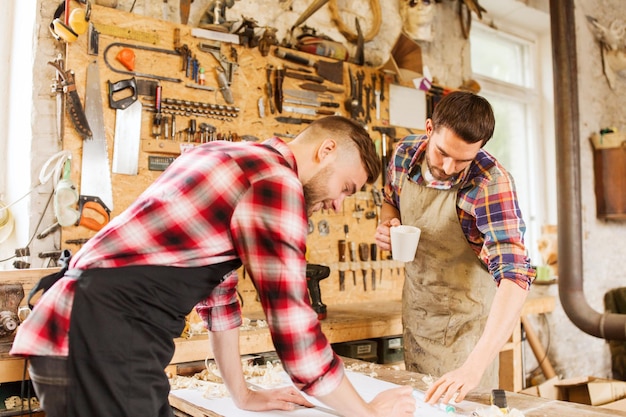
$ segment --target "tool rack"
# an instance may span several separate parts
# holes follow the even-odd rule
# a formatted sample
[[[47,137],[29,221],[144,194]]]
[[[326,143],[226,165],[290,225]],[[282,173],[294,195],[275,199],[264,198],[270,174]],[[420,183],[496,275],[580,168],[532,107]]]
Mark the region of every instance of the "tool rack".
[[[90,54],[89,38],[85,35],[67,47],[66,68],[74,70],[78,94],[84,99],[87,64],[97,59],[100,72],[105,129],[108,145],[109,161],[113,160],[114,135],[116,112],[108,107],[107,81],[114,83],[131,77],[116,71],[127,70],[113,58],[120,45],[139,45],[135,50],[135,72],[157,75],[161,80],[145,79],[151,82],[158,82],[162,88],[162,108],[166,115],[175,113],[177,130],[182,131],[195,119],[198,133],[202,123],[212,125],[214,138],[217,132],[225,139],[248,140],[253,136],[261,141],[276,135],[288,141],[306,126],[277,122],[277,116],[311,119],[324,116],[308,116],[285,112],[271,114],[267,92],[267,68],[294,68],[299,66],[276,56],[272,51],[264,57],[258,49],[196,37],[197,28],[127,13],[122,11],[94,5],[91,20],[96,30],[102,28],[98,41],[98,55]],[[383,181],[379,178],[376,184],[346,199],[340,212],[325,211],[316,213],[311,217],[311,232],[308,237],[308,262],[326,265],[331,268],[331,275],[320,283],[323,301],[328,305],[399,299],[403,282],[403,264],[388,260],[389,253],[380,254],[375,261],[350,257],[349,244],[374,243],[374,234],[377,224],[375,198],[372,189],[380,190]],[[139,95],[143,104],[140,146],[137,175],[111,174],[114,206],[110,217],[120,213],[146,188],[154,181],[171,160],[179,155],[183,148],[197,144],[183,137],[176,140],[155,137],[151,130],[153,115],[150,99]],[[350,98],[350,74],[368,87],[376,77],[376,88],[380,88],[380,80],[384,79],[379,121],[374,108],[369,109],[370,122],[367,126],[378,149],[382,151],[382,137],[378,128],[389,128],[388,85],[392,78],[380,69],[359,66],[344,62],[343,86],[326,81],[321,85],[345,91],[341,93],[326,93],[324,101],[336,102],[338,107],[323,107],[350,117],[345,104]],[[82,139],[76,132],[69,119],[65,116],[63,148],[72,152],[72,181],[80,185]],[[82,226],[62,228],[62,246],[76,252],[84,240],[96,233]],[[220,92],[215,67],[219,66],[218,59],[232,64],[221,69],[230,68],[231,88],[234,103],[228,104]],[[261,309],[253,286],[240,270],[240,291],[244,300],[244,313]],[[183,62],[192,67],[183,57],[194,57],[205,70],[205,82],[201,85],[188,77]],[[284,77],[283,90],[297,90],[304,80]],[[342,239],[349,241],[345,262],[339,262],[338,243]],[[339,269],[346,273],[345,291],[339,291]],[[370,283],[372,270],[377,274],[377,287],[373,292]],[[385,150],[391,154],[393,139],[386,135]],[[367,270],[368,286],[364,291],[361,270]],[[219,111],[222,117],[203,117],[203,112]],[[259,112],[259,98],[264,101],[264,117]],[[126,31],[132,39],[120,38]],[[182,54],[160,53],[179,50]],[[305,53],[293,52],[303,56],[317,57]],[[353,271],[357,278],[355,286],[352,279]],[[398,139],[404,134],[398,127]],[[110,30],[113,25],[122,30]],[[204,88],[189,88],[187,84]],[[68,240],[79,244],[65,244]],[[167,81],[180,78],[181,82]],[[284,99],[295,99],[284,94]],[[209,42],[214,47],[206,49]]]

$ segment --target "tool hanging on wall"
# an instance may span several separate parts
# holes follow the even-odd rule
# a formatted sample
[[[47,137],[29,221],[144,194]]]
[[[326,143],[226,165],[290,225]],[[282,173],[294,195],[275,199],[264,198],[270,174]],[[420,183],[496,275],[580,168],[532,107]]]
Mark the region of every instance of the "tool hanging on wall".
[[[274,84],[274,99],[277,111],[282,114],[283,96],[283,83],[285,72],[284,68],[279,67],[273,72],[275,73]]]
[[[112,48],[124,48],[147,51],[153,54],[180,55],[179,51],[166,49],[131,44],[118,42],[115,42],[108,45],[103,52],[103,58],[105,63],[110,70],[117,73],[134,76],[135,77],[141,77],[173,82],[180,83],[183,79],[158,75],[118,69],[111,65],[108,55]]]
[[[230,61],[221,51],[221,42],[214,43],[199,43],[197,48],[201,51],[211,54],[218,63],[225,74],[228,81],[229,85],[233,82],[233,76],[238,66],[236,59]],[[234,55],[236,58],[236,54],[233,48],[231,55]]]
[[[180,22],[185,25],[187,25],[189,17],[190,11],[190,7],[193,0],[180,0],[179,6],[179,10]]]
[[[370,246],[370,258],[372,262],[371,267],[371,284],[372,290],[376,290],[376,274],[375,263],[377,259],[377,247],[376,243],[371,243]]]
[[[139,152],[141,137],[141,119],[142,105],[138,99],[136,80],[132,78],[113,83],[108,81],[108,88],[109,106],[116,111],[114,146],[112,169],[114,173],[130,175],[137,175]],[[120,94],[127,94],[118,100]]]
[[[225,101],[229,104],[234,104],[234,100],[232,92],[229,85],[228,80],[223,69],[220,67],[215,67],[217,79],[219,87],[219,91],[220,91]]]
[[[84,138],[92,137],[92,133],[82,105],[76,89],[74,74],[73,70],[65,70],[60,66],[60,62],[55,61],[51,61],[47,63],[56,69],[61,81],[62,90],[66,98],[66,109],[74,126],[79,134]]]
[[[342,239],[338,241],[339,264],[339,287],[340,291],[345,291],[345,270],[344,270],[346,259],[346,240]]]
[[[98,63],[95,59],[87,66],[85,102],[85,113],[93,128],[93,133],[91,137],[83,140],[81,178],[79,202],[79,210],[81,214],[79,224],[96,231],[108,223],[113,205],[111,178],[109,167],[107,144],[105,132],[104,119]]]
[[[369,245],[366,243],[359,243],[359,258],[362,263],[361,268],[363,284],[363,290],[367,292],[367,264],[369,260]]]
[[[64,129],[63,128],[63,122],[65,107],[63,81],[59,72],[57,70],[54,77],[53,82],[50,87],[51,89],[51,95],[54,95],[56,100],[56,116],[57,138],[60,144],[62,142]],[[54,62],[57,64],[55,68],[57,67],[63,70],[64,62],[62,55],[58,54]]]
[[[356,286],[356,269],[355,265],[357,258],[357,245],[355,241],[350,241],[349,244],[349,249],[351,265],[352,272],[353,278],[353,285]]]
[[[280,49],[281,48],[276,48],[275,53],[277,57],[296,63],[307,66],[312,67],[316,70],[317,75],[335,84],[343,84],[343,61],[336,61],[334,62],[322,60],[316,60],[310,59],[302,55],[290,53]]]
[[[50,32],[56,40],[61,40],[70,43],[76,41],[79,36],[87,31],[91,12],[91,4],[89,0],[82,2],[87,4],[84,9],[80,7],[76,8],[70,12],[69,4],[70,0],[66,0],[60,3],[55,12],[54,17],[49,27]],[[63,14],[63,20],[61,18]]]
[[[152,136],[159,140],[163,129],[162,125],[163,123],[163,115],[161,109],[162,90],[162,86],[158,85],[155,92],[155,114],[152,121]]]

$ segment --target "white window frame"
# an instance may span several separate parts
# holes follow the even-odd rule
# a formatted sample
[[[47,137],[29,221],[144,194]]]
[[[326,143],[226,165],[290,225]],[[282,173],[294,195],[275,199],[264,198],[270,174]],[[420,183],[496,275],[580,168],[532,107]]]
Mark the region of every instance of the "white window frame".
[[[489,27],[478,21],[473,21],[472,31],[482,31],[491,36],[497,36],[524,44],[528,49],[528,65],[531,72],[525,75],[528,87],[521,86],[473,73],[472,77],[481,85],[481,95],[490,96],[526,104],[526,156],[527,160],[525,177],[520,177],[518,172],[514,177],[516,184],[521,185],[522,180],[526,182],[522,188],[528,190],[527,195],[520,195],[520,205],[527,229],[525,241],[533,264],[538,265],[542,263],[537,246],[537,242],[541,235],[541,229],[545,224],[555,224],[556,206],[549,194],[556,188],[556,178],[548,175],[550,149],[554,147],[554,142],[550,137],[546,138],[544,126],[553,126],[553,113],[542,111],[546,107],[543,103],[545,92],[542,86],[542,79],[544,60],[540,59],[542,37],[531,32],[507,24],[507,32]]]

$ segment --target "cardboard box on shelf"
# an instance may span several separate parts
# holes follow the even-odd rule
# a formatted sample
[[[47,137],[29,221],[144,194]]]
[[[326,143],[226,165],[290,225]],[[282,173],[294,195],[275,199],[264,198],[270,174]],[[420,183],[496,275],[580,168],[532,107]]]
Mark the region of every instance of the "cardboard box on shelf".
[[[626,399],[622,399],[616,401],[601,405],[599,407],[616,410],[625,411],[626,411]]]
[[[622,381],[592,377],[592,376],[580,377],[562,380],[554,384],[558,391],[557,399],[567,401],[596,406],[611,403],[626,398],[626,382]]]
[[[538,385],[529,387],[519,392],[526,394],[540,397],[550,399],[558,399],[558,391],[555,385],[557,383],[561,380],[556,376]]]

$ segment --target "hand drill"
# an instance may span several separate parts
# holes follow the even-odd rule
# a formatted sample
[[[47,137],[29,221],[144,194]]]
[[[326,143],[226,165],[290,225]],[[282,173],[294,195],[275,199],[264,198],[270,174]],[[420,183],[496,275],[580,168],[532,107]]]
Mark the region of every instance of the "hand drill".
[[[322,320],[326,318],[326,305],[322,302],[319,282],[323,279],[327,278],[330,274],[330,267],[323,265],[307,263],[306,268],[307,285],[312,306],[318,315],[318,319]]]

